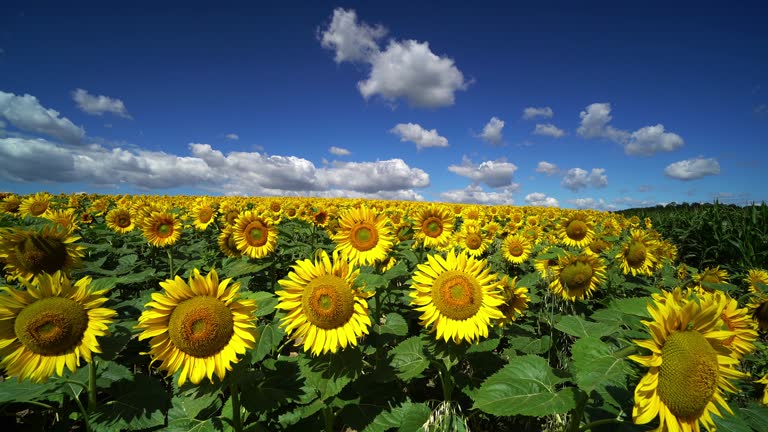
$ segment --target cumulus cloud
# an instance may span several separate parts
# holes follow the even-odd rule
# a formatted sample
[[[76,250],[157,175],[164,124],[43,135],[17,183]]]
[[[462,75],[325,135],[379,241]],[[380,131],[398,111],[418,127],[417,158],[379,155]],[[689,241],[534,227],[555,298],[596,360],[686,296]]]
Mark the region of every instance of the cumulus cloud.
[[[101,116],[105,113],[110,113],[125,118],[131,118],[122,100],[108,97],[103,95],[91,95],[85,90],[79,88],[72,92],[72,96],[79,109],[89,114]]]
[[[560,170],[556,165],[545,161],[540,161],[537,166],[535,170],[536,172],[543,173],[549,176],[556,175],[554,174],[559,174]]]
[[[329,152],[337,156],[347,156],[351,154],[351,152],[347,149],[339,147],[333,146],[329,148]]]
[[[338,63],[345,61],[356,62],[368,61],[371,57],[379,52],[378,40],[384,37],[387,33],[387,29],[380,25],[374,26],[359,22],[355,10],[345,10],[340,7],[334,10],[330,25],[319,35],[322,47],[334,50],[335,54],[334,60]]]
[[[559,138],[565,135],[565,132],[561,129],[552,124],[537,124],[533,132],[532,133],[536,135],[548,136],[556,138]]]
[[[337,64],[345,61],[365,63],[371,66],[369,77],[357,83],[358,89],[365,100],[378,95],[384,100],[392,102],[402,98],[415,107],[442,107],[454,104],[456,91],[467,89],[468,83],[451,58],[434,54],[431,50],[428,42],[420,42],[413,40],[391,40],[383,51],[377,42],[388,33],[383,26],[371,26],[363,22],[358,22],[355,11],[336,8],[328,28],[319,32],[322,47],[334,50]]]
[[[234,133],[228,133],[230,134],[226,134],[225,137],[226,138],[230,140],[239,140],[239,135]]]
[[[518,167],[515,165],[502,159],[494,161],[485,161],[479,164],[475,164],[469,159],[464,157],[461,165],[452,165],[448,167],[449,171],[461,176],[467,177],[475,184],[484,183],[490,187],[497,188],[512,185],[512,181],[513,175]]]
[[[428,147],[448,147],[448,141],[446,138],[439,135],[436,129],[427,130],[418,124],[410,123],[400,123],[390,130],[390,132],[399,136],[402,142],[410,141],[416,144],[418,150]]]
[[[530,206],[559,207],[559,203],[557,199],[548,196],[543,193],[535,192],[530,194],[526,195],[525,200],[526,204]]]
[[[611,112],[611,105],[608,103],[593,103],[580,113],[581,123],[576,132],[585,138],[605,138],[621,144],[626,144],[630,136],[629,132],[615,128],[608,124],[612,119]]]
[[[503,139],[502,132],[505,122],[494,116],[490,120],[484,127],[480,137],[492,144],[497,145],[501,144]]]
[[[60,113],[56,110],[45,108],[41,105],[36,97],[28,94],[21,96],[0,91],[0,118],[4,118],[10,124],[23,131],[46,135],[60,140],[69,144],[80,144],[85,134],[84,129],[75,125],[68,118],[60,117]]]
[[[573,191],[576,191],[591,186],[598,188],[607,186],[608,182],[607,174],[605,175],[605,169],[599,168],[594,168],[589,172],[580,168],[572,168],[567,171],[561,183],[562,186]]]
[[[336,162],[330,167],[317,170],[317,178],[321,186],[329,188],[336,188],[352,190],[357,192],[372,193],[383,191],[395,191],[414,188],[423,188],[429,186],[430,182],[428,174],[421,169],[409,167],[402,159],[392,159],[383,161],[369,162]]]
[[[609,211],[616,210],[618,207],[614,204],[608,203],[603,198],[597,199],[589,197],[590,198],[582,198],[570,199],[566,202],[577,208],[582,209],[590,208],[591,209]]]
[[[549,107],[526,107],[523,111],[523,119],[528,120],[539,118],[551,118],[554,114],[553,110]]]
[[[720,175],[720,166],[718,161],[713,158],[698,157],[676,162],[667,166],[664,171],[667,176],[677,179],[684,180],[691,180],[710,175]]]
[[[629,143],[625,147],[625,153],[632,155],[650,156],[659,151],[673,151],[683,146],[684,142],[680,136],[674,133],[666,132],[663,124],[658,124],[654,126],[646,126],[632,133]]]
[[[513,194],[519,190],[519,185],[513,184],[509,186],[496,191],[488,192],[484,191],[479,185],[470,185],[463,189],[451,190],[440,193],[440,199],[447,202],[466,203],[471,203],[489,205],[510,205],[514,204]]]

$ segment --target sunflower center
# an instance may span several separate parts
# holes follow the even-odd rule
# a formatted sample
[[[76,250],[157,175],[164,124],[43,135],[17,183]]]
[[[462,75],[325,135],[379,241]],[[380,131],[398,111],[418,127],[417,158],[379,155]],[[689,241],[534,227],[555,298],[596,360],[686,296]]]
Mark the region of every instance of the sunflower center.
[[[375,247],[378,242],[378,232],[376,227],[364,222],[356,225],[352,228],[350,238],[353,247],[360,251],[367,251]]]
[[[467,319],[476,315],[480,308],[482,303],[483,291],[476,279],[461,271],[453,270],[449,270],[439,275],[434,281],[432,287],[432,298],[436,308],[444,315],[452,319],[461,321]]]
[[[130,226],[131,224],[131,220],[129,216],[125,215],[121,215],[117,217],[116,225],[121,228],[126,228]]]
[[[432,237],[438,237],[443,231],[442,221],[438,218],[433,216],[426,219],[422,224],[422,229],[425,235]]]
[[[658,384],[659,397],[676,417],[689,421],[695,420],[702,414],[718,387],[719,367],[716,352],[702,334],[696,331],[684,331],[671,334],[667,339],[662,349],[662,364],[659,371]]]
[[[342,278],[332,275],[322,275],[309,282],[303,292],[302,299],[303,310],[311,324],[326,330],[334,329],[345,325],[353,315],[355,300],[353,291]]]
[[[568,223],[566,230],[566,235],[571,239],[579,241],[583,239],[587,235],[588,231],[587,224],[580,220],[573,220]]]
[[[17,257],[24,267],[30,270],[32,273],[37,274],[44,272],[52,274],[59,270],[63,269],[66,263],[67,254],[66,245],[58,239],[54,238],[47,238],[39,234],[33,233],[22,243],[18,245],[16,252]]]
[[[466,242],[465,240],[466,246],[470,249],[475,250],[480,248],[482,244],[482,238],[479,234],[475,233],[469,233],[466,237]]]
[[[519,243],[515,242],[510,245],[508,249],[510,255],[516,257],[522,256],[524,250],[523,246]]]
[[[258,220],[252,222],[247,225],[244,231],[246,240],[249,245],[258,247],[263,245],[267,243],[268,237],[268,232],[267,228],[262,221]]]
[[[768,301],[763,301],[759,306],[755,308],[753,317],[757,321],[762,331],[768,327]]]
[[[632,241],[629,246],[628,250],[626,254],[626,260],[628,264],[632,267],[638,267],[642,266],[646,259],[647,251],[646,246],[641,242],[636,241]]]
[[[166,238],[171,236],[173,232],[173,226],[170,224],[163,222],[157,226],[156,232],[157,236],[158,237],[162,238]]]
[[[198,219],[200,223],[207,223],[211,218],[213,214],[212,210],[210,208],[206,207],[199,210],[198,215]]]
[[[51,356],[57,355],[72,349],[80,342],[88,324],[88,315],[81,305],[74,300],[58,297],[49,297],[37,301],[24,308],[15,319],[14,326],[15,333],[20,342],[28,349],[37,354]]]
[[[192,356],[201,358],[210,356],[219,352],[228,344],[234,332],[234,322],[231,310],[219,299],[209,296],[196,296],[182,302],[175,308],[171,314],[168,327],[168,333],[171,340],[178,349]]]
[[[36,216],[37,216],[44,213],[47,209],[47,204],[43,202],[35,202],[30,205],[29,210],[31,215]]]
[[[560,281],[563,287],[570,291],[581,291],[585,290],[589,287],[593,274],[593,270],[589,263],[577,261],[566,266],[560,273]]]

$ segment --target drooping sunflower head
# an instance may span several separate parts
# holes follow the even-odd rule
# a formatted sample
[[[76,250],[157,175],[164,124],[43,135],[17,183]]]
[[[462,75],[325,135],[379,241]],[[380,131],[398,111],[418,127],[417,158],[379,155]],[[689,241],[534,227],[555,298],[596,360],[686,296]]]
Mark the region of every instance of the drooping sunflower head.
[[[768,331],[768,294],[759,293],[754,295],[753,295],[751,300],[747,307],[754,321],[757,325],[760,331]]]
[[[6,262],[5,270],[15,278],[31,279],[42,273],[54,274],[58,270],[66,274],[73,269],[79,267],[84,253],[84,247],[75,243],[80,237],[56,224],[48,224],[39,229],[26,230],[21,228],[0,229],[0,255]]]
[[[256,308],[255,301],[240,298],[239,283],[231,283],[231,278],[220,281],[215,269],[203,277],[198,269],[194,269],[187,283],[178,276],[160,283],[164,291],[152,294],[152,298],[139,318],[136,328],[143,330],[138,340],[151,339],[149,355],[156,361],[161,361],[160,369],[172,374],[181,369],[178,383],[180,387],[188,380],[197,385],[206,377],[213,383],[214,372],[222,381],[227,370],[232,370],[232,364],[238,362],[237,356],[245,353],[247,348],[253,348],[257,334],[253,314]]]
[[[219,234],[217,240],[218,245],[219,249],[225,256],[230,257],[238,257],[242,255],[238,248],[232,231],[232,227],[224,227]]]
[[[653,252],[656,247],[656,243],[651,240],[643,230],[632,229],[628,238],[624,243],[620,252],[616,257],[620,264],[621,269],[624,274],[641,275],[651,276],[657,259]]]
[[[0,204],[0,213],[3,213],[12,215],[17,216],[21,214],[20,209],[21,201],[19,197],[15,195],[9,195],[4,198]]]
[[[277,231],[273,225],[272,220],[261,216],[259,213],[250,210],[242,213],[232,228],[234,239],[238,250],[243,254],[252,258],[264,258],[273,252],[277,244]]]
[[[532,249],[532,244],[528,237],[520,234],[509,234],[504,240],[501,249],[503,256],[508,262],[519,265],[525,262],[530,256]]]
[[[122,207],[118,207],[109,211],[105,219],[107,227],[118,233],[123,234],[127,233],[135,229],[136,227],[135,221],[131,214],[130,209]]]
[[[28,196],[22,200],[18,211],[24,216],[41,217],[48,210],[52,197],[49,193],[41,192]]]
[[[182,227],[181,221],[172,213],[167,211],[155,211],[141,221],[141,229],[148,242],[152,245],[158,247],[163,247],[175,244],[179,239],[181,235]]]
[[[587,246],[592,242],[594,235],[594,223],[590,217],[585,213],[581,212],[574,212],[561,220],[558,226],[557,234],[561,242],[567,246],[582,248]]]
[[[421,207],[415,215],[414,232],[414,237],[426,247],[439,249],[444,248],[449,244],[453,233],[455,217],[448,207],[438,204],[432,204]]]
[[[335,234],[331,236],[336,245],[336,249],[349,258],[351,265],[373,265],[386,259],[389,252],[392,248],[394,243],[394,236],[387,218],[384,214],[376,214],[364,204],[358,208],[352,208],[342,212],[338,221],[339,225]]]
[[[704,270],[693,276],[693,280],[696,284],[697,288],[702,291],[712,291],[712,288],[707,287],[706,284],[718,284],[725,283],[729,280],[729,276],[726,270],[717,266],[715,267],[706,267]]]
[[[420,324],[436,334],[436,338],[459,343],[463,341],[472,342],[481,337],[486,337],[493,320],[503,320],[504,316],[499,307],[505,303],[498,290],[498,276],[489,270],[486,260],[478,260],[464,253],[455,254],[450,250],[445,258],[436,254],[429,254],[427,263],[420,263],[413,275],[410,296],[415,310],[421,312]]]
[[[289,275],[278,282],[283,290],[275,291],[280,300],[276,308],[286,311],[286,315],[282,320],[280,325],[297,344],[302,344],[305,352],[310,351],[314,355],[337,351],[348,346],[356,346],[359,338],[368,333],[371,322],[368,313],[367,299],[375,293],[353,286],[360,270],[350,266],[345,258],[337,251],[333,252],[332,260],[325,251],[319,250],[314,261],[308,259],[297,261]]]
[[[499,307],[504,317],[498,323],[503,326],[517,320],[521,316],[523,315],[528,308],[528,304],[530,300],[528,288],[516,286],[517,281],[517,277],[511,278],[505,275],[499,283],[504,304]]]
[[[573,255],[569,254],[562,257],[558,260],[558,265],[553,268],[553,273],[552,280],[549,285],[552,292],[567,300],[575,301],[579,299],[589,298],[596,289],[606,280],[605,265],[604,261],[598,256],[588,252],[578,255]]]
[[[80,358],[90,363],[93,353],[101,353],[97,337],[108,334],[108,326],[116,312],[111,309],[100,307],[108,300],[104,295],[106,290],[95,291],[90,289],[91,277],[85,277],[73,284],[62,272],[52,274],[42,273],[31,282],[24,281],[27,290],[21,291],[5,286],[0,298],[0,368],[4,368],[9,376],[17,376],[19,381],[29,378],[36,382],[45,382],[52,374],[62,375],[65,367],[73,373],[80,364]]]
[[[761,269],[750,269],[745,277],[745,281],[747,282],[750,292],[755,293],[764,293],[768,294],[768,271]]]
[[[737,370],[738,361],[723,342],[735,333],[722,329],[720,319],[725,303],[714,296],[703,296],[697,301],[678,290],[674,293],[662,291],[663,302],[656,299],[647,307],[654,320],[644,322],[653,338],[646,340],[635,340],[636,345],[650,350],[650,356],[634,355],[629,358],[650,369],[640,381],[635,390],[634,423],[646,424],[658,416],[660,427],[670,430],[698,430],[701,422],[709,431],[715,425],[710,414],[721,415],[718,406],[732,413],[724,398],[724,391],[733,392],[738,390],[729,380],[743,378],[747,375]]]

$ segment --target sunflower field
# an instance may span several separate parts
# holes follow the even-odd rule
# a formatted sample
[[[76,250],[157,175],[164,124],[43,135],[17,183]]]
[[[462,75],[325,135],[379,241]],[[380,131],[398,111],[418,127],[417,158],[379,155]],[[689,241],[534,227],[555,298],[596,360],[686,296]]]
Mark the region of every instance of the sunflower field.
[[[6,427],[28,431],[339,431],[343,432],[478,431],[768,431],[768,263],[765,251],[768,213],[765,206],[701,217],[678,207],[660,217],[567,209],[351,199],[97,195],[40,193],[28,195],[0,194],[0,418]]]

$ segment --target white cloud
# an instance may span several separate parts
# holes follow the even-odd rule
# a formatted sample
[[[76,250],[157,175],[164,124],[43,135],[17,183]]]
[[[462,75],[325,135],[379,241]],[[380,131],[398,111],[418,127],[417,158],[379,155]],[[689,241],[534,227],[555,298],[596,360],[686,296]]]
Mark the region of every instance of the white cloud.
[[[585,138],[606,138],[612,141],[622,144],[626,144],[630,137],[629,132],[617,129],[607,124],[612,120],[611,111],[611,105],[608,103],[593,103],[580,113],[581,123],[580,127],[577,129],[577,133]]]
[[[557,199],[548,196],[539,192],[535,192],[530,194],[526,195],[525,200],[526,204],[530,206],[540,206],[551,207],[559,207],[559,203]]]
[[[461,176],[471,179],[475,184],[482,183],[494,188],[511,185],[513,176],[518,167],[515,165],[502,159],[494,161],[485,161],[476,165],[469,159],[464,157],[461,165],[452,165],[448,167],[449,171]]]
[[[334,50],[336,64],[345,61],[356,62],[369,61],[371,57],[379,52],[377,41],[385,36],[387,31],[381,24],[373,27],[365,23],[358,23],[356,12],[352,10],[345,10],[340,7],[334,10],[331,22],[328,28],[320,34],[320,38],[322,47]]]
[[[632,133],[629,143],[625,147],[625,153],[632,155],[650,156],[659,151],[673,151],[683,146],[684,142],[680,136],[674,133],[666,132],[663,124],[658,124],[654,126],[646,126]]]
[[[547,176],[551,176],[559,173],[560,171],[558,167],[554,164],[544,161],[540,161],[537,166],[535,170],[537,172],[543,173],[547,175]]]
[[[409,141],[413,142],[417,145],[417,149],[429,147],[448,147],[448,141],[446,138],[439,135],[436,129],[427,130],[418,124],[410,123],[399,123],[390,132],[399,136],[402,142]]]
[[[316,174],[320,185],[325,188],[334,188],[346,189],[366,193],[374,193],[382,191],[388,191],[392,192],[405,189],[426,187],[430,185],[429,175],[421,169],[409,167],[402,159],[391,159],[374,162],[335,162],[330,167],[318,169]]]
[[[108,97],[103,95],[94,96],[90,94],[85,90],[79,88],[72,92],[73,99],[77,104],[79,109],[89,114],[101,116],[105,113],[111,113],[124,118],[131,118],[122,100]]]
[[[718,161],[713,158],[703,158],[702,156],[680,161],[668,165],[665,170],[665,174],[670,177],[682,180],[688,180],[697,179],[709,175],[720,175],[720,166]]]
[[[484,127],[480,137],[492,144],[497,145],[501,144],[503,139],[502,132],[503,127],[504,129],[505,122],[494,116],[490,120]]]
[[[513,194],[519,190],[519,185],[513,184],[497,191],[486,192],[478,185],[470,185],[463,189],[451,190],[440,193],[440,199],[447,202],[468,203],[474,203],[488,205],[510,205],[514,204]]]
[[[529,120],[539,118],[551,118],[554,114],[553,110],[549,107],[526,107],[523,111],[523,119]]]
[[[456,91],[466,89],[468,85],[465,81],[462,73],[450,58],[437,56],[430,50],[428,42],[419,43],[413,39],[401,42],[391,41],[385,51],[379,53],[372,58],[372,69],[368,80],[358,82],[358,89],[366,100],[377,94],[387,101],[394,101],[399,98],[405,98],[411,106],[432,108],[454,105]]]
[[[84,129],[75,125],[68,119],[60,116],[59,112],[52,109],[47,109],[41,106],[37,98],[28,94],[21,96],[0,91],[0,117],[6,120],[15,127],[24,131],[47,135],[69,144],[80,144],[85,134]]]
[[[337,156],[347,156],[351,154],[351,152],[347,149],[339,147],[333,146],[331,147],[330,147],[328,151],[333,154]]]
[[[616,205],[608,203],[602,198],[596,200],[596,199],[590,197],[588,198],[582,198],[570,199],[566,201],[575,207],[580,209],[589,208],[599,210],[605,210],[609,211],[618,209]]]
[[[572,168],[567,171],[561,183],[562,186],[573,191],[575,191],[591,186],[598,188],[607,186],[608,182],[607,174],[605,175],[605,169],[599,168],[594,168],[589,172],[580,168]]]
[[[561,129],[552,124],[537,124],[533,132],[532,133],[536,135],[548,136],[556,138],[559,138],[565,135],[565,132]]]
[[[226,134],[225,137],[226,138],[230,140],[239,140],[239,135],[234,133],[228,133],[230,134]]]

